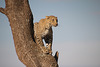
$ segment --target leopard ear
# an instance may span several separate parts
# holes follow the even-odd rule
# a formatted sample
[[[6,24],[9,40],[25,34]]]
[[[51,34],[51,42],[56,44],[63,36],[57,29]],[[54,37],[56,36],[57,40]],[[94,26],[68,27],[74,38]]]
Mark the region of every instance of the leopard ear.
[[[46,19],[49,19],[49,16],[46,16]]]

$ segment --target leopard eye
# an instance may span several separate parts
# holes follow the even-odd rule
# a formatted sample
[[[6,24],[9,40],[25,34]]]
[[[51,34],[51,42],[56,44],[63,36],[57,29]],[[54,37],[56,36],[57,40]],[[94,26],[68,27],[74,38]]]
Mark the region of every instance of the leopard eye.
[[[58,22],[58,19],[56,19],[56,22]]]

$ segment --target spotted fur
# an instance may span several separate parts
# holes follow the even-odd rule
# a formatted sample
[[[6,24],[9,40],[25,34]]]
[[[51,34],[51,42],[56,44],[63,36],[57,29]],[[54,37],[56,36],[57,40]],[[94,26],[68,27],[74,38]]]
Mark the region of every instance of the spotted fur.
[[[34,37],[37,44],[40,45],[43,52],[46,53],[52,54],[52,45],[53,35],[52,26],[56,27],[57,25],[58,27],[58,21],[57,17],[53,16],[46,16],[46,18],[44,19],[42,19],[38,22],[34,23]],[[46,44],[46,48],[43,43],[43,38]]]

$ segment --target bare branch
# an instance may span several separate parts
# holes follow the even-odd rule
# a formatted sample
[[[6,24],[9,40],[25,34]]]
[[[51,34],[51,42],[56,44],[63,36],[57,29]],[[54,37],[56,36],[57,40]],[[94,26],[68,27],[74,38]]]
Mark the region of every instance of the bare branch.
[[[6,14],[5,9],[4,8],[0,8],[0,12],[4,14]]]

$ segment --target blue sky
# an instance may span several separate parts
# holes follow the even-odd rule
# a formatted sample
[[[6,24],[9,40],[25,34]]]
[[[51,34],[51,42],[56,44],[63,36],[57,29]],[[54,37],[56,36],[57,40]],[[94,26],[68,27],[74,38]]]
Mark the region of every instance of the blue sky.
[[[53,44],[53,54],[57,51],[59,51],[60,54],[59,59],[59,66],[62,67],[100,67],[100,0],[29,0],[30,5],[34,18],[34,22],[38,22],[41,18],[45,18],[45,16],[53,15],[58,17],[58,27],[54,28],[53,26],[54,35]],[[1,13],[0,14],[0,67],[25,67],[18,59],[15,50],[11,30],[7,17]],[[0,7],[5,7],[4,0],[0,0]]]

